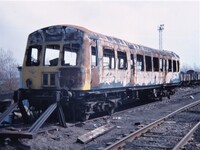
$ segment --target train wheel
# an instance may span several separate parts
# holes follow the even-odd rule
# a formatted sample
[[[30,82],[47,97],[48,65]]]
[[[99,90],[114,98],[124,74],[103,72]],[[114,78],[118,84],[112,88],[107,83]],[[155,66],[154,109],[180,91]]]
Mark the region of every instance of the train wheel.
[[[80,119],[82,120],[80,121],[85,121],[89,119],[90,115],[91,114],[84,113],[85,114],[82,114]]]
[[[109,108],[107,112],[110,116],[111,115],[115,112],[115,108]]]
[[[114,103],[109,103],[106,107],[106,112],[109,114],[107,115],[112,115],[115,111],[116,107]]]
[[[159,101],[162,101],[162,96],[161,94],[158,98]]]

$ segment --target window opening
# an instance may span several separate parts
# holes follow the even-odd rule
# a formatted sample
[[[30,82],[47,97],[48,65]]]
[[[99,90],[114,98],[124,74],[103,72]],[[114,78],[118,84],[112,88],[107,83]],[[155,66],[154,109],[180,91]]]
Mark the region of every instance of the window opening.
[[[171,72],[172,72],[172,62],[169,58],[168,63],[168,71]]]
[[[134,69],[134,56],[135,55],[131,54],[131,61],[130,66],[131,64],[131,69]]]
[[[167,70],[166,59],[163,59],[163,68],[165,72]]]
[[[159,67],[161,72],[163,72],[163,59],[161,57],[160,60]]]
[[[92,56],[91,61],[91,66],[93,67],[97,66],[97,52],[96,47],[91,47],[91,51],[92,55],[90,56]]]
[[[42,46],[38,46],[34,47],[35,46],[31,47],[26,51],[28,51],[27,56],[26,66],[39,66],[40,64],[40,59],[39,61],[41,50],[42,50]]]
[[[177,61],[173,60],[173,72],[176,72],[177,71],[176,62]]]
[[[115,63],[114,50],[108,49],[104,49],[103,52],[103,68],[106,69],[114,69],[115,67]]]
[[[138,53],[137,58],[137,70],[142,71],[144,71],[144,64],[143,55],[139,55]]]
[[[127,59],[126,54],[127,53],[123,52],[118,51],[117,53],[118,61],[118,69],[127,69]]]
[[[178,60],[177,62],[177,69],[178,67],[177,72],[181,71],[180,70],[180,64]]]
[[[62,63],[62,65],[67,66],[76,66],[77,64],[77,55],[80,48],[80,46],[76,44],[66,44],[68,45],[64,45],[63,49],[64,55],[63,53],[64,57]]]
[[[59,54],[60,50],[60,46],[56,45],[47,45],[46,47],[45,54],[45,58],[44,65],[47,66],[57,66],[58,64]]]
[[[145,56],[146,67],[146,71],[152,71],[152,66],[151,57],[149,56]]]
[[[159,59],[155,57],[153,58],[154,70],[155,71],[159,71]]]

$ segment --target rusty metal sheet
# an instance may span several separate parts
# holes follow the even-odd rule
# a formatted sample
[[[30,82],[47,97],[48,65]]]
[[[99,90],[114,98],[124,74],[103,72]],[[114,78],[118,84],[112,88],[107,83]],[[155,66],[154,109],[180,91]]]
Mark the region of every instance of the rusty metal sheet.
[[[84,143],[82,144],[87,143],[93,139],[111,130],[114,128],[114,125],[110,124],[106,124],[106,125],[100,127],[95,129],[96,130],[93,130],[85,134],[78,137],[77,142]]]

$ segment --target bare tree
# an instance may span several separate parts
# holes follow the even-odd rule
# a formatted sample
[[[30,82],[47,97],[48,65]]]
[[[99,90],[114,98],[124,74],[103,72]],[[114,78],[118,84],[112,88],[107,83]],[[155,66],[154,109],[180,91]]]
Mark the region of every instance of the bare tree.
[[[191,66],[187,64],[182,64],[181,67],[181,71],[186,72],[189,70],[193,70],[197,72],[200,72],[200,66],[199,66],[194,63],[193,66]]]
[[[18,77],[17,64],[15,59],[14,59],[11,51],[7,50],[0,49],[0,93],[8,93],[13,91],[17,89],[18,85]]]
[[[194,62],[193,67],[196,72],[200,72],[200,66],[199,66],[195,63]]]

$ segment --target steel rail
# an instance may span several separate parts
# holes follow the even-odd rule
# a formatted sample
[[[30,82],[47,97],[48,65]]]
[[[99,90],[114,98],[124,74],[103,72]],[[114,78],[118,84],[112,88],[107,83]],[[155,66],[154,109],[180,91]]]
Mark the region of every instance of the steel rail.
[[[191,138],[193,134],[200,125],[200,120],[186,135],[182,138],[180,142],[176,144],[174,148],[171,150],[178,150],[182,148],[183,146],[187,144],[187,143]]]
[[[171,117],[177,113],[184,111],[195,106],[200,104],[200,100],[197,101],[192,103],[180,108],[180,109],[177,110],[169,114],[164,117],[161,117],[163,118],[157,120],[142,128],[132,133],[118,141],[109,146],[104,149],[107,150],[115,150],[121,148],[125,145],[125,142],[129,141],[129,142],[131,141],[137,137],[138,137],[142,134],[153,128],[157,126],[163,122],[168,118]]]

